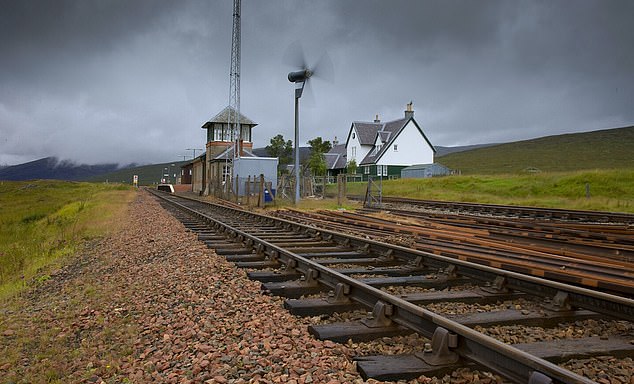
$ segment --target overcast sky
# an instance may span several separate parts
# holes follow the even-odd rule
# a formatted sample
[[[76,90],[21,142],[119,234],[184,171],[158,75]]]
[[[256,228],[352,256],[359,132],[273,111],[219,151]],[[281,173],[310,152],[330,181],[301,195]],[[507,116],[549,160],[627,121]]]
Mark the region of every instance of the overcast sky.
[[[301,144],[319,135],[326,140],[345,140],[352,121],[372,121],[376,113],[385,121],[401,118],[407,102],[412,101],[416,118],[433,145],[448,146],[511,141],[565,133],[634,125],[634,1],[466,1],[354,1],[242,0],[241,112],[259,124],[254,130],[254,147],[264,147],[278,132],[293,140],[293,86],[285,76],[293,69],[283,58],[296,40],[302,45],[309,63],[315,63],[326,51],[334,67],[334,81],[312,80],[312,101],[301,99]],[[175,161],[193,153],[186,148],[204,148],[206,132],[199,127],[229,103],[229,77],[232,19],[232,1],[86,0],[0,0],[0,164],[15,164],[48,156],[88,163],[145,163]]]

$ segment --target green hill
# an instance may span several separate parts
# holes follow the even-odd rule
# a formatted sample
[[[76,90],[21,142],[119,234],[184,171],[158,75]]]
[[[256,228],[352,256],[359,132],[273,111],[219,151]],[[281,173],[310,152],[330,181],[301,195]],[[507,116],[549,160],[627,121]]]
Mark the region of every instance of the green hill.
[[[85,181],[98,182],[115,182],[119,183],[132,184],[134,175],[138,175],[139,185],[149,185],[161,182],[166,167],[171,178],[171,182],[174,183],[174,173],[179,177],[181,170],[181,166],[189,162],[190,161],[175,161],[177,162],[162,163],[123,169],[117,171],[99,175],[88,179]]]
[[[503,144],[456,153],[435,158],[437,162],[455,170],[459,170],[463,174],[505,174],[539,172],[555,172],[600,169],[634,169],[634,126],[603,130],[583,133],[565,134]]]

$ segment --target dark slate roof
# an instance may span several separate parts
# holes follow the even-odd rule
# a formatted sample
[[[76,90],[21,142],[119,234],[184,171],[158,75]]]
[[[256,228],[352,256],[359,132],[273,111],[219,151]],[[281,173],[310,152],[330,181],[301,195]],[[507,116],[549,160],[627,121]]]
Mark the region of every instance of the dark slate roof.
[[[344,169],[347,164],[346,157],[347,159],[346,144],[340,144],[334,146],[328,153],[324,154],[327,165],[327,169]]]
[[[377,132],[382,128],[383,124],[381,123],[367,122],[363,122],[355,121],[353,123],[353,127],[357,133],[359,141],[361,145],[373,145],[376,137]]]
[[[251,152],[252,152],[254,156],[259,157],[272,157],[272,155],[267,151],[265,147],[261,148],[253,148]],[[300,147],[300,162],[304,162],[306,160],[310,157],[311,147]],[[291,161],[294,162],[294,151],[291,156],[293,160]]]
[[[271,156],[266,148],[253,148],[252,151],[253,154],[259,157],[271,157]]]
[[[374,164],[389,147],[392,141],[397,137],[400,132],[407,124],[410,118],[404,118],[384,123],[381,129],[376,133],[381,136],[383,144],[380,151],[376,152],[373,148],[359,164],[360,165]]]
[[[196,162],[200,161],[205,162],[206,158],[206,152],[203,152],[202,154],[186,163],[180,168],[184,168],[192,165]]]
[[[215,156],[213,160],[220,160],[233,159],[234,153],[234,146],[230,146],[224,151],[216,156]],[[240,157],[258,157],[245,148],[243,148],[243,153]]]
[[[212,123],[227,123],[229,118],[229,113],[235,113],[235,109],[230,106],[227,106],[220,112],[203,125],[202,128],[206,129],[210,127]],[[240,123],[254,126],[258,124],[256,123],[241,113],[240,114]]]

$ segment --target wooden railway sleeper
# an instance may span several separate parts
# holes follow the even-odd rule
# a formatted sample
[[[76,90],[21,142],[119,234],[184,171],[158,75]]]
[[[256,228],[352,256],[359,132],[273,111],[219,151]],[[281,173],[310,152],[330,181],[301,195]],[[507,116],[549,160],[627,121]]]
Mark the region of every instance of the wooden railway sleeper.
[[[392,320],[389,317],[393,315],[394,311],[393,305],[392,305],[380,300],[376,302],[376,303],[372,311],[367,318],[360,320],[363,324],[370,328],[377,328],[390,326],[392,324]]]
[[[426,343],[425,348],[422,353],[415,353],[415,355],[426,363],[435,366],[456,364],[460,358],[459,354],[450,349],[458,347],[458,335],[449,331],[442,327],[436,327],[432,336],[431,343]]]

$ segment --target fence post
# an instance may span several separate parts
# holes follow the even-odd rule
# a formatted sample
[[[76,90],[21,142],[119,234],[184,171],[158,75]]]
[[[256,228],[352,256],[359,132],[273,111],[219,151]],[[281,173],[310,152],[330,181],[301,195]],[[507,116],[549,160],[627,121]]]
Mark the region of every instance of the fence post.
[[[337,205],[340,206],[342,205],[342,183],[343,185],[342,178],[342,174],[338,174],[340,175],[337,175]]]
[[[234,201],[237,203],[239,199],[239,175],[236,175],[232,186],[232,191],[234,194]]]
[[[585,185],[586,198],[589,199],[591,197],[590,190],[590,185],[591,184],[587,183]]]
[[[260,174],[260,181],[259,185],[260,193],[259,202],[259,206],[263,208],[265,207],[264,185],[264,175],[262,174]]]
[[[326,197],[326,187],[327,173],[326,173],[323,178],[322,185],[322,198],[325,199]]]
[[[250,205],[250,183],[251,177],[250,174],[247,178],[246,184],[245,186],[246,200],[246,204],[248,208]]]

